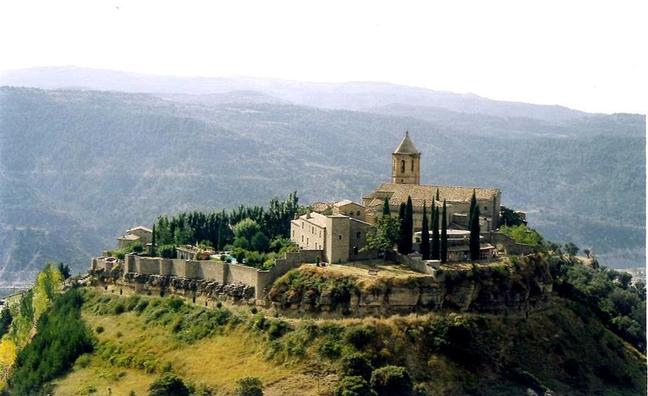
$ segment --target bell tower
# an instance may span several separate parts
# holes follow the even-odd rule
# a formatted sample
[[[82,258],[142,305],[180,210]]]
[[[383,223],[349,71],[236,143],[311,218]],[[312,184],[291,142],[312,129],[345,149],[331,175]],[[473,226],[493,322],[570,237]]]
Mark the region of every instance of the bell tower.
[[[420,184],[420,157],[421,153],[417,150],[409,136],[408,130],[406,131],[404,137],[396,149],[392,154],[392,183],[399,184]]]

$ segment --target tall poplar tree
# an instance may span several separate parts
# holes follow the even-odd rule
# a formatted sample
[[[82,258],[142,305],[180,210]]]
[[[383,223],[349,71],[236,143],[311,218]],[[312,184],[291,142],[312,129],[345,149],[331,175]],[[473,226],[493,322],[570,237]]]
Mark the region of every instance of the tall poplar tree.
[[[421,242],[419,248],[419,252],[421,253],[423,260],[428,260],[430,256],[430,236],[428,224],[428,220],[426,207],[426,203],[424,201],[423,211],[423,215],[421,237]]]
[[[446,263],[448,259],[448,243],[447,226],[446,211],[447,213],[446,204],[445,198],[443,202],[443,207],[441,223],[442,223],[441,228],[441,255],[440,259],[442,263]]]
[[[384,201],[383,209],[382,214],[385,216],[389,216],[391,215],[390,210],[389,202],[388,198],[385,198]]]
[[[439,208],[433,204],[432,223],[432,247],[431,258],[434,260],[440,260],[440,244],[439,221]]]

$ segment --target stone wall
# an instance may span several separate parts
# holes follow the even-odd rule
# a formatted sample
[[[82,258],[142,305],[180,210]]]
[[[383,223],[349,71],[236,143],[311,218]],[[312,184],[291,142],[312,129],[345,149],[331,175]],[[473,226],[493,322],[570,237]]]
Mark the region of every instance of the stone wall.
[[[526,255],[530,254],[534,252],[534,247],[530,245],[521,244],[516,242],[510,237],[502,233],[498,232],[491,232],[487,234],[490,243],[495,246],[499,249],[505,250],[507,255]]]
[[[418,253],[413,253],[409,255],[402,255],[400,254],[396,255],[396,259],[400,262],[399,263],[407,266],[413,270],[417,272],[434,276],[436,275],[436,271],[439,267],[440,263],[440,260],[423,260],[421,255]]]
[[[303,251],[286,253],[284,257],[276,260],[276,265],[269,270],[261,270],[243,265],[204,260],[167,259],[158,257],[144,257],[133,255],[126,255],[124,261],[108,262],[105,257],[92,258],[90,272],[101,273],[113,277],[117,276],[126,281],[130,279],[145,280],[140,283],[151,283],[154,287],[160,283],[157,277],[166,277],[168,282],[175,284],[184,284],[173,279],[200,280],[211,281],[221,285],[236,284],[242,284],[253,290],[255,299],[261,299],[265,290],[278,278],[290,270],[298,267],[304,263],[314,263],[317,258],[322,256],[322,251],[316,250],[301,250]]]

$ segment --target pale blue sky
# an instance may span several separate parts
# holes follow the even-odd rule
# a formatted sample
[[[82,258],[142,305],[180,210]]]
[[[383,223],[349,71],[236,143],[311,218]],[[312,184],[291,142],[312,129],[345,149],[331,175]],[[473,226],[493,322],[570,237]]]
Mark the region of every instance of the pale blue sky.
[[[379,1],[63,1],[16,1],[0,2],[0,70],[40,66],[72,65],[159,74],[213,76],[241,75],[315,81],[383,81],[457,92],[471,92],[497,99],[563,105],[588,111],[645,113],[648,101],[646,80],[647,56],[646,1],[445,1],[441,2]]]

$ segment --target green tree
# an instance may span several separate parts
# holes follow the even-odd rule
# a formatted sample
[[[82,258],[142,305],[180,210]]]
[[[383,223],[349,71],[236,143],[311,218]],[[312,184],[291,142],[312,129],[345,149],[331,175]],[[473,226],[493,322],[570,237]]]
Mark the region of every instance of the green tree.
[[[419,250],[424,260],[428,260],[430,257],[430,236],[428,224],[428,220],[426,207],[426,203],[424,202],[422,223],[421,240]]]
[[[62,276],[64,280],[70,278],[71,274],[71,271],[69,266],[68,265],[61,262],[58,265],[58,269]]]
[[[579,249],[574,243],[570,242],[569,242],[564,245],[565,252],[569,255],[572,256],[576,256],[579,250]]]
[[[349,355],[344,356],[341,361],[341,365],[340,370],[341,376],[345,377],[352,376],[359,376],[363,378],[368,381],[371,377],[373,367],[370,360],[366,355],[362,353],[357,352]]]
[[[149,396],[189,396],[189,390],[180,377],[168,371],[152,383],[149,387]]]
[[[250,242],[245,238],[241,236],[237,236],[234,240],[232,244],[235,247],[247,250],[251,249],[250,248]]]
[[[413,385],[410,376],[405,367],[395,366],[384,366],[384,367],[374,370],[371,376],[371,386],[378,396],[410,396],[413,390]]]
[[[152,229],[152,234],[151,245],[149,251],[149,255],[151,256],[155,256],[156,254],[156,226],[157,225],[153,224]]]
[[[444,198],[443,205],[442,215],[441,222],[441,247],[440,251],[441,255],[440,259],[442,263],[446,263],[448,259],[448,246],[447,223],[447,208],[446,201]]]
[[[342,378],[339,382],[335,391],[335,396],[376,396],[376,392],[373,391],[366,380],[360,376],[347,376]]]
[[[383,216],[378,218],[375,226],[368,231],[367,236],[367,244],[363,251],[372,250],[386,252],[392,249],[394,245],[399,241],[400,235],[400,223],[397,218],[390,216]]]
[[[474,189],[471,201],[469,216],[469,222],[470,238],[469,242],[470,258],[473,261],[479,260],[480,256],[480,226],[479,221],[480,213],[479,206],[476,199],[476,193]]]
[[[405,209],[404,226],[404,254],[408,254],[412,252],[413,236],[413,207],[412,200],[410,196],[408,197]]]
[[[434,200],[433,202],[432,209],[432,247],[431,258],[434,260],[440,260],[440,244],[439,221],[439,209],[440,208],[436,207]]]
[[[176,249],[175,245],[169,244],[164,244],[166,245],[161,245],[159,248],[159,255],[164,258],[176,258]]]
[[[259,231],[252,237],[250,244],[253,250],[260,252],[266,252],[269,250],[270,242],[267,236],[263,232]]]
[[[249,218],[245,218],[233,226],[233,230],[235,238],[243,238],[247,240],[247,241],[251,241],[252,237],[258,232],[262,230],[259,225],[255,220]]]
[[[235,391],[235,395],[240,396],[263,396],[263,386],[261,380],[255,377],[245,377],[236,381],[237,385]]]
[[[406,226],[405,221],[406,213],[406,203],[402,202],[399,207],[399,231],[398,248],[398,252],[402,254],[406,252],[404,250],[406,243]]]
[[[382,214],[385,216],[390,216],[391,214],[390,209],[389,202],[388,198],[385,198],[384,201]]]

